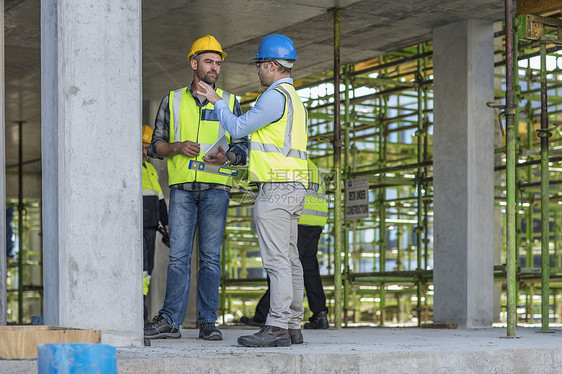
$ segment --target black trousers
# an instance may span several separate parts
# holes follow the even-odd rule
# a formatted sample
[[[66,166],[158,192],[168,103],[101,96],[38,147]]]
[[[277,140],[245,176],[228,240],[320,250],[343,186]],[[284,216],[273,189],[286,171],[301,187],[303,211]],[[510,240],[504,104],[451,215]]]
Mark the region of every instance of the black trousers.
[[[152,227],[143,227],[143,271],[147,271],[150,276],[154,268],[155,246],[156,232],[157,232],[156,228]]]
[[[319,270],[319,265],[317,260],[318,244],[323,227],[298,225],[298,239],[297,244],[300,260],[303,268],[304,284],[309,305],[314,316],[323,311],[327,311],[326,303],[326,299]],[[258,302],[253,320],[257,322],[265,322],[270,308],[270,282],[268,276],[268,288],[266,292]]]
[[[152,227],[143,227],[143,271],[147,271],[150,276],[154,268],[155,246],[156,232],[156,228]],[[148,317],[148,310],[146,304],[146,297],[147,296],[143,295],[143,312],[144,320],[146,321]]]

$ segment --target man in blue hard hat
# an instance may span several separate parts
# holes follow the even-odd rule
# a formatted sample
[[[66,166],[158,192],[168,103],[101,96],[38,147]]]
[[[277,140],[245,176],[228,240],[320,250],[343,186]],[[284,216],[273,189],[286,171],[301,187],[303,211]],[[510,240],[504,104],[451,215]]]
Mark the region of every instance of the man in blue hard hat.
[[[264,327],[256,334],[238,337],[238,344],[251,347],[267,347],[286,346],[303,343],[303,338],[300,327],[304,312],[303,303],[303,271],[297,247],[298,219],[302,215],[308,183],[307,152],[307,112],[293,85],[291,70],[297,57],[293,41],[284,35],[269,35],[261,41],[255,61],[258,75],[262,85],[268,88],[258,99],[253,108],[240,117],[236,117],[229,109],[224,101],[215,93],[210,85],[202,84],[202,91],[197,93],[204,96],[214,105],[221,123],[232,136],[237,137],[251,134],[249,173],[250,182],[257,183],[259,190],[254,209],[254,216],[262,260],[270,280],[270,308]]]
[[[309,181],[304,208],[298,223],[298,237],[297,246],[301,263],[303,268],[304,284],[309,307],[313,314],[304,326],[305,329],[329,329],[327,314],[326,298],[322,283],[317,255],[319,241],[328,217],[328,207],[323,178],[318,168],[310,158],[308,158]],[[246,325],[264,327],[270,307],[270,287],[260,299],[255,309],[255,313],[253,317],[241,316],[240,321]],[[268,287],[270,282],[268,278]]]

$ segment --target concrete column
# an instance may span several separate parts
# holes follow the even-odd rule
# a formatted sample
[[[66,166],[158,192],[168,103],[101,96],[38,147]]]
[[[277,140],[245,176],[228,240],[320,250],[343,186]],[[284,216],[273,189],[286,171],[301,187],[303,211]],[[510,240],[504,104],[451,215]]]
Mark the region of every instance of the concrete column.
[[[0,205],[1,209],[0,216],[0,325],[5,325],[7,322],[7,287],[6,278],[7,274],[6,263],[6,195],[5,158],[5,82],[4,67],[5,63],[4,52],[4,0],[0,0],[0,149],[3,151],[0,151]]]
[[[142,107],[141,69],[141,0],[124,0],[117,2],[109,0],[45,0],[41,2],[42,104],[43,234],[45,303],[45,323],[60,326],[102,330],[102,342],[118,346],[142,345],[142,264],[141,129]]]
[[[468,20],[435,29],[433,34],[434,46],[434,215],[434,282],[435,286],[434,305],[434,322],[456,322],[462,328],[474,328],[491,327],[493,315],[494,214],[493,205],[494,180],[493,161],[494,122],[493,111],[486,106],[487,102],[493,101],[493,23],[476,20]]]
[[[505,256],[502,256],[502,250],[506,244],[504,241],[503,227],[505,219],[505,214],[501,212],[503,207],[494,205],[494,265],[502,265],[505,261]],[[501,303],[502,285],[505,284],[505,280],[499,279],[494,279],[493,300],[494,300],[493,321],[495,323],[501,322],[501,311],[502,313]],[[503,145],[504,137],[501,132],[498,120],[499,109],[494,109],[494,148],[499,148]],[[505,171],[499,171],[494,173],[494,186],[500,186],[503,178],[505,177]],[[501,38],[494,38],[494,49],[504,49]],[[499,77],[494,77],[494,88],[502,89],[502,79]],[[500,166],[502,163],[502,154],[498,154],[494,156],[494,166]],[[503,30],[503,25],[498,23],[494,25],[494,32]],[[503,55],[499,54],[494,57],[495,63],[503,59]],[[502,68],[503,75],[505,75],[505,67]]]

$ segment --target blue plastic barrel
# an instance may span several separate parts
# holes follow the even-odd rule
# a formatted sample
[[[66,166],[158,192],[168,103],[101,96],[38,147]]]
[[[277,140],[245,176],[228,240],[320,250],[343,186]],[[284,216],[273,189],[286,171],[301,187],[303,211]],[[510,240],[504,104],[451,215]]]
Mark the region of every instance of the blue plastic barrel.
[[[38,374],[60,374],[64,373],[81,374],[117,374],[117,370],[116,351],[115,347],[103,344],[48,344],[38,345]]]

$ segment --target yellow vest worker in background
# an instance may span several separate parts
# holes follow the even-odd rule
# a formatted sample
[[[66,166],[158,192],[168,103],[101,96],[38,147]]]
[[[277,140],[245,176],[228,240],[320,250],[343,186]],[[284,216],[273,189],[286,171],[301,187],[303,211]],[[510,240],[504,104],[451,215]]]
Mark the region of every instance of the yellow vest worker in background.
[[[236,115],[242,114],[236,97],[216,87],[225,53],[218,42],[213,36],[208,35],[194,41],[187,57],[193,73],[193,80],[188,86],[172,91],[164,97],[158,110],[153,138],[147,154],[152,157],[167,157],[170,192],[170,255],[167,276],[166,293],[163,307],[150,325],[144,329],[144,338],[179,338],[187,307],[190,286],[191,258],[196,230],[198,231],[199,257],[198,292],[197,300],[198,320],[200,326],[199,337],[206,340],[222,340],[222,335],[215,325],[219,303],[220,253],[232,182],[231,177],[188,169],[190,160],[204,161],[227,165],[231,164],[238,165],[246,163],[249,146],[249,138],[234,139],[220,124],[214,105],[196,92],[201,90],[200,85],[205,83],[218,97],[223,99],[226,107]],[[203,160],[204,152],[224,134],[231,144],[227,150],[220,148],[218,152]]]
[[[325,192],[323,179],[316,165],[308,157],[307,161],[309,173],[309,181],[304,208],[298,223],[298,237],[297,246],[301,263],[303,268],[304,284],[309,307],[313,314],[305,325],[305,329],[329,329],[327,314],[326,297],[323,288],[317,257],[318,245],[323,229],[327,222],[328,208]],[[269,287],[257,304],[254,317],[241,317],[240,322],[250,326],[264,326],[270,307],[270,292]],[[268,277],[268,287],[270,282]]]
[[[158,175],[153,165],[148,162],[148,158],[147,151],[151,141],[153,132],[149,126],[143,125],[142,131],[143,159],[142,177],[143,193],[143,285],[144,307],[144,320],[146,321],[148,317],[148,312],[146,304],[146,298],[149,288],[151,275],[154,267],[155,244],[156,234],[159,222],[168,233],[168,214],[166,204],[162,190],[158,180]]]
[[[253,347],[276,347],[302,343],[301,323],[304,311],[302,302],[304,289],[303,272],[297,248],[298,221],[303,210],[308,180],[306,149],[307,143],[307,111],[295,90],[290,75],[292,66],[297,57],[293,42],[288,37],[281,35],[269,35],[262,40],[255,59],[258,75],[262,85],[269,88],[258,98],[253,108],[238,118],[229,109],[227,104],[208,84],[199,84],[203,88],[199,93],[205,95],[210,102],[214,104],[221,123],[233,136],[251,135],[249,180],[258,184],[259,190],[254,209],[254,216],[262,261],[270,280],[270,308],[265,325],[257,334],[238,337],[238,344]]]

